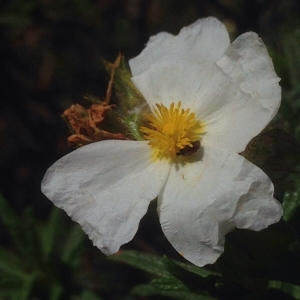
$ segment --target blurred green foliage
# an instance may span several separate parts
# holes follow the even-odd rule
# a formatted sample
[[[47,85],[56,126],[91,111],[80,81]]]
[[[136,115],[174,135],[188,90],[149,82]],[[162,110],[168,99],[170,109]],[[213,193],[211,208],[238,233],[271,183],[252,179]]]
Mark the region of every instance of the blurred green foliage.
[[[1,83],[0,88],[2,105],[0,113],[0,189],[4,196],[0,196],[0,299],[30,300],[41,299],[93,300],[100,299],[126,300],[147,299],[206,299],[283,300],[300,299],[300,153],[300,3],[296,0],[279,1],[263,0],[228,1],[224,0],[191,0],[187,1],[159,0],[62,0],[5,0],[0,2],[0,58],[3,66],[0,70]],[[271,178],[275,186],[276,198],[283,203],[284,213],[282,221],[260,232],[235,230],[226,237],[225,252],[215,265],[200,269],[178,257],[161,233],[154,205],[142,221],[140,231],[134,240],[119,253],[107,259],[89,242],[78,225],[72,224],[63,212],[53,207],[40,192],[40,182],[47,167],[58,158],[68,152],[66,139],[67,131],[59,117],[62,111],[86,93],[94,94],[104,98],[108,78],[102,59],[113,61],[120,50],[127,59],[139,53],[150,36],[160,31],[175,33],[182,27],[200,18],[211,15],[216,16],[225,23],[233,39],[241,33],[251,30],[257,32],[263,39],[273,59],[276,71],[281,78],[283,100],[278,115],[269,128],[251,142],[243,155],[263,169]],[[133,89],[125,90],[119,87],[124,83],[116,81],[114,103],[124,93],[139,101],[138,92]],[[118,71],[125,72],[124,82],[129,79],[125,68]],[[127,119],[127,127],[133,119]]]
[[[54,207],[46,224],[41,224],[35,220],[29,207],[26,209],[21,217],[14,212],[3,197],[0,195],[0,214],[1,220],[8,232],[11,239],[11,246],[15,247],[14,252],[6,248],[0,247],[0,298],[21,300],[30,298],[34,290],[37,297],[39,294],[44,299],[61,299],[65,292],[65,285],[71,280],[76,281],[76,270],[79,266],[83,250],[83,242],[85,237],[79,226],[74,226],[68,230],[63,224],[63,213]],[[101,299],[87,290],[86,291],[87,296],[80,299]],[[68,274],[67,278],[63,277]]]

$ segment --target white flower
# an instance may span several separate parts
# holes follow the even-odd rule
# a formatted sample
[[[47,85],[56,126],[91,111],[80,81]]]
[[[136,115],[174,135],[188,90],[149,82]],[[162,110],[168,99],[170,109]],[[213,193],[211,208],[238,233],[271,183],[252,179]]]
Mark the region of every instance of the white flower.
[[[176,37],[164,32],[152,37],[141,54],[129,62],[133,76],[132,80],[143,95],[153,112],[146,117],[150,123],[149,128],[141,128],[146,141],[111,140],[98,142],[81,148],[65,156],[49,168],[42,183],[42,191],[57,206],[64,209],[83,229],[98,248],[107,255],[117,252],[120,246],[133,238],[150,202],[157,197],[158,201],[158,212],[163,232],[176,250],[188,260],[198,266],[214,263],[223,251],[225,235],[235,227],[258,231],[278,221],[282,214],[282,207],[273,197],[273,184],[263,171],[238,154],[243,151],[250,140],[262,131],[274,116],[280,105],[281,91],[272,62],[262,41],[254,32],[246,33],[240,36],[231,44],[225,26],[214,18],[206,18],[182,29]]]

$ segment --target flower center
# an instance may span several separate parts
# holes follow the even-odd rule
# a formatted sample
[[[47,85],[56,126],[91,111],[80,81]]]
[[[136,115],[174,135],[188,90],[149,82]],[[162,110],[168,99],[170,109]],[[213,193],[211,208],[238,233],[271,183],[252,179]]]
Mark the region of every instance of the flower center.
[[[181,101],[176,104],[172,103],[169,108],[168,108],[162,104],[156,104],[156,108],[154,108],[154,114],[145,114],[146,121],[149,121],[149,127],[141,127],[140,131],[144,134],[144,138],[149,141],[153,151],[153,159],[159,159],[165,158],[170,159],[175,159],[182,156],[188,156],[198,151],[201,145],[200,140],[200,136],[204,131],[204,124],[196,119],[195,113],[190,112],[190,109],[186,109],[181,108]]]

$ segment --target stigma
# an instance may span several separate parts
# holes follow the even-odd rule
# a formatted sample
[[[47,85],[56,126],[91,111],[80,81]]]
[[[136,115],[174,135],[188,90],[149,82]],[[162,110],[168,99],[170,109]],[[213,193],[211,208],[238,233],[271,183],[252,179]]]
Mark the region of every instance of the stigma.
[[[145,118],[148,123],[147,127],[142,126],[140,130],[143,134],[145,140],[148,140],[152,150],[152,155],[154,159],[174,159],[189,156],[194,154],[201,148],[201,136],[204,132],[204,124],[197,119],[195,113],[181,107],[181,103],[180,101],[176,104],[172,102],[169,108],[161,104],[156,104],[152,114],[145,114]]]

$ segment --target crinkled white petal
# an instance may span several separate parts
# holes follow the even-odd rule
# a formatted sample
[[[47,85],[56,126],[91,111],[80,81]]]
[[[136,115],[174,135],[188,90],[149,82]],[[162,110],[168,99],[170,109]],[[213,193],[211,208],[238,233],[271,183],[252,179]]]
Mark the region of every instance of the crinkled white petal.
[[[72,219],[80,224],[85,232],[97,247],[104,253],[108,255],[117,252],[121,245],[131,240],[135,234],[140,220],[146,212],[150,201],[156,198],[166,180],[169,169],[168,165],[161,164],[152,164],[150,156],[150,148],[146,142],[126,141],[118,141],[110,140],[91,144],[83,147],[65,156],[52,165],[48,170],[42,183],[42,192],[57,206],[65,210]]]
[[[282,209],[279,203],[273,197],[273,185],[265,173],[247,160],[237,154],[208,147],[198,153],[198,160],[184,165],[173,165],[164,189],[158,197],[158,210],[162,229],[167,238],[176,250],[187,259],[198,266],[214,263],[223,251],[225,235],[235,227],[255,230],[260,230],[279,220],[282,214]]]
[[[169,56],[176,56],[177,58],[188,59],[200,64],[204,63],[206,64],[215,62],[222,56],[229,45],[230,42],[228,33],[224,25],[220,21],[212,17],[200,19],[188,26],[181,29],[180,33],[176,36],[165,32],[163,32],[151,37],[145,48],[140,55],[129,61],[129,63],[133,76],[138,75],[146,71],[155,63],[164,61]]]
[[[262,131],[275,115],[279,109],[281,97],[281,89],[279,85],[279,79],[275,73],[272,61],[261,39],[254,33],[246,33],[237,38],[229,47],[222,58],[217,63],[217,68],[211,78],[212,83],[206,85],[199,100],[200,101],[198,111],[200,119],[204,121],[207,125],[207,133],[203,138],[203,142],[215,147],[231,151],[239,152],[243,151],[250,140]]]
[[[150,107],[153,108],[156,103],[162,103],[168,107],[172,102],[177,103],[181,100],[182,107],[187,109],[188,108],[192,111],[196,111],[201,104],[202,98],[202,91],[206,89],[207,86],[212,84],[209,79],[211,79],[214,70],[213,65],[206,65],[208,64],[199,65],[190,60],[180,59],[175,56],[173,57],[169,57],[160,63],[154,64],[145,72],[132,78],[133,81],[143,95]]]
[[[190,60],[182,59],[175,56],[167,58],[161,62],[152,64],[147,71],[132,78],[135,84],[140,90],[151,108],[158,102],[168,106],[173,102],[182,102],[182,106],[196,112],[199,120],[204,122],[206,131],[202,139],[203,145],[208,145],[230,151],[239,152],[243,151],[250,140],[262,131],[275,115],[280,105],[281,91],[279,84],[279,79],[275,73],[272,61],[268,54],[265,46],[259,37],[254,33],[247,33],[242,35],[233,43],[227,49],[224,56],[215,64],[197,64]]]

